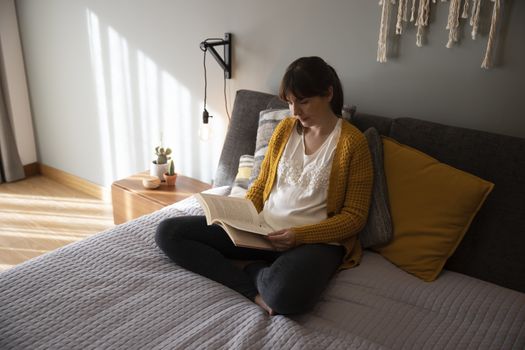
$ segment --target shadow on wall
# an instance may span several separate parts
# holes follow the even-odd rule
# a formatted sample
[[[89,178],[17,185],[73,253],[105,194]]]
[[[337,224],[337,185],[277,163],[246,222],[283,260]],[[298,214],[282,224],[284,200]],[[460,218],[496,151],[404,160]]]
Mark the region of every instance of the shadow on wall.
[[[198,117],[202,102],[193,99],[191,91],[140,49],[132,47],[126,38],[111,26],[103,24],[96,13],[87,8],[86,13],[91,59],[91,68],[93,72],[99,124],[99,135],[101,143],[104,185],[108,186],[116,179],[125,177],[138,171],[149,169],[149,165],[154,156],[154,148],[162,142],[163,146],[170,147],[173,151],[172,157],[175,161],[176,171],[206,181],[211,181],[215,168],[214,158],[219,156],[208,150],[220,148],[220,140],[216,139],[205,142],[199,140],[198,133],[200,122]],[[225,133],[221,125],[215,125],[217,134]],[[211,114],[219,114],[211,109]]]

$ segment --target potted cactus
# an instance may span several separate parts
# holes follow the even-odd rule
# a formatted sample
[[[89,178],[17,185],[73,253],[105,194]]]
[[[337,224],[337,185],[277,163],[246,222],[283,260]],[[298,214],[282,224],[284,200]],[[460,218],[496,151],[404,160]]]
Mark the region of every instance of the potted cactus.
[[[170,158],[171,150],[170,148],[165,148],[161,146],[156,146],[155,151],[156,159],[152,161],[152,164],[150,170],[150,175],[158,177],[162,182],[163,178],[163,174],[167,171],[167,163]]]
[[[174,163],[174,161],[173,160],[169,160],[168,165],[168,170],[163,175],[166,182],[168,186],[174,186],[176,181],[177,175],[175,172]]]

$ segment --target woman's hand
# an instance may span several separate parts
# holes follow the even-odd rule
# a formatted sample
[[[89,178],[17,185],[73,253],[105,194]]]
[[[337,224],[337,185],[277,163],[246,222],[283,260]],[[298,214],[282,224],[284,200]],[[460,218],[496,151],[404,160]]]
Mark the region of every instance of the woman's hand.
[[[268,234],[268,238],[273,246],[279,251],[284,251],[289,249],[295,246],[296,241],[295,234],[291,229],[285,229],[273,232]]]

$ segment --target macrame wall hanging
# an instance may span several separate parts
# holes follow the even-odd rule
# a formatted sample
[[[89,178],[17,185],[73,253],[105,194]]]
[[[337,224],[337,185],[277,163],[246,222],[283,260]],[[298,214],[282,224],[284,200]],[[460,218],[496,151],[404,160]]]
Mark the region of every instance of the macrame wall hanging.
[[[430,0],[397,0],[397,5],[395,0],[378,0],[381,7],[381,19],[378,46],[377,61],[383,63],[387,61],[387,40],[389,21],[392,11],[397,11],[397,16],[391,16],[396,19],[395,30],[397,35],[401,35],[403,31],[403,22],[413,22],[417,29],[416,38],[416,45],[421,48],[425,29],[429,25],[430,9]],[[474,41],[477,36],[479,25],[481,0],[441,0],[441,2],[449,1],[449,11],[446,29],[449,30],[449,37],[445,47],[450,48],[458,41],[459,37],[460,18],[468,19],[470,9],[470,24],[472,28],[471,36]],[[487,69],[492,66],[493,49],[495,44],[496,29],[502,0],[491,0],[493,4],[492,17],[487,46],[483,61],[481,67]],[[431,1],[436,4],[436,0]]]

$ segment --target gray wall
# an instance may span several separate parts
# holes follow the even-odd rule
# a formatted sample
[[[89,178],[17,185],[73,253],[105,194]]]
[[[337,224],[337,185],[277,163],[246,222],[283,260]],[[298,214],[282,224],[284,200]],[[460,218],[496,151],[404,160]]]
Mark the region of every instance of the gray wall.
[[[40,161],[107,187],[113,180],[147,168],[162,129],[165,143],[174,148],[176,167],[179,172],[208,181],[212,179],[227,126],[224,104],[222,73],[212,58],[208,56],[208,108],[215,116],[212,122],[214,137],[206,143],[197,139],[203,98],[202,55],[198,43],[208,37],[222,37],[225,32],[234,33],[234,64],[233,79],[228,81],[227,92],[230,108],[236,90],[241,88],[275,92],[284,69],[295,58],[305,55],[320,55],[336,68],[343,81],[346,103],[357,104],[359,111],[396,117],[408,116],[454,125],[525,137],[525,118],[522,110],[525,87],[525,1],[514,1],[506,17],[499,48],[498,67],[488,71],[480,68],[487,40],[488,20],[484,20],[483,32],[477,41],[470,40],[468,28],[462,31],[462,43],[451,49],[445,48],[448,33],[444,30],[449,3],[433,4],[432,22],[423,48],[415,47],[415,31],[412,27],[392,46],[394,55],[385,65],[376,62],[380,9],[373,0],[250,0],[184,0],[126,1],[16,0],[22,40],[26,60]],[[491,8],[485,7],[485,18]]]

